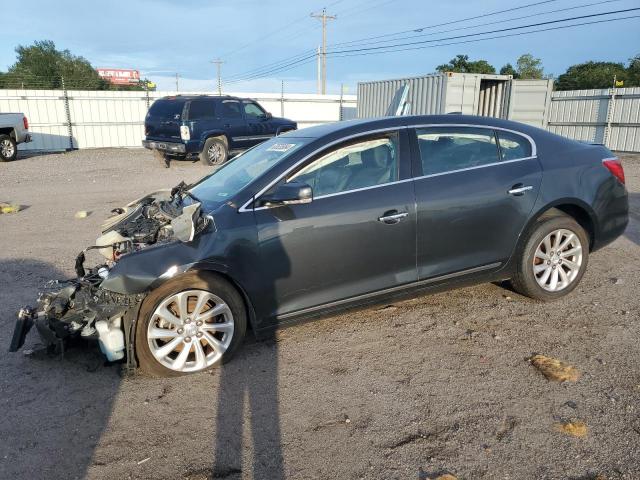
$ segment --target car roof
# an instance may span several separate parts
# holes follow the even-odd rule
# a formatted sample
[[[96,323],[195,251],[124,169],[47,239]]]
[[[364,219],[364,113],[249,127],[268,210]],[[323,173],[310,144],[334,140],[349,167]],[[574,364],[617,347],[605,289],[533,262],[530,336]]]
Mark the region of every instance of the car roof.
[[[162,97],[158,100],[167,100],[171,101],[176,100],[182,100],[184,101],[196,99],[207,98],[218,100],[238,100],[236,101],[252,100],[249,98],[240,97],[225,95],[220,96],[218,95],[210,95],[206,94],[192,95],[183,95],[179,94],[177,95],[173,95]]]
[[[383,117],[342,121],[313,126],[283,134],[284,136],[297,137],[317,138],[334,134],[341,134],[360,133],[372,130],[415,125],[470,125],[487,126],[518,131],[529,135],[541,132],[538,128],[529,125],[497,118],[455,114],[446,114],[444,115],[424,115]]]

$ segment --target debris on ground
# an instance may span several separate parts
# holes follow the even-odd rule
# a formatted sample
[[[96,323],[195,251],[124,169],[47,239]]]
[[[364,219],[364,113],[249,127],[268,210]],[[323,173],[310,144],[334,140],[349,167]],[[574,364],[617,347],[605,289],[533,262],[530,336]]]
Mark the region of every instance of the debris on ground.
[[[137,462],[138,465],[140,465],[150,460],[151,457],[148,457],[144,459]]]
[[[20,211],[20,205],[11,204],[5,203],[0,203],[0,213],[3,214],[9,214],[16,213]]]
[[[583,421],[575,420],[577,421],[572,421],[557,423],[555,425],[556,430],[565,434],[580,438],[586,437],[588,430],[587,426]]]
[[[547,379],[562,382],[567,381],[576,382],[580,376],[580,372],[574,367],[564,362],[554,358],[538,354],[531,357],[530,361]]]
[[[611,277],[611,282],[615,285],[624,285],[624,280],[620,278],[614,278],[616,277],[612,278]]]
[[[74,216],[77,219],[81,219],[86,218],[89,214],[89,212],[82,210],[77,212],[76,212]]]

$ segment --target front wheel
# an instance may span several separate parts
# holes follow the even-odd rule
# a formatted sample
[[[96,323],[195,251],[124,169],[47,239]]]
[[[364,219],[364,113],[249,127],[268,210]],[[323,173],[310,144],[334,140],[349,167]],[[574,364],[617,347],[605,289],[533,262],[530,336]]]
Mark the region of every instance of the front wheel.
[[[135,345],[141,371],[153,376],[173,376],[198,372],[210,369],[229,359],[240,344],[246,332],[247,318],[243,300],[233,286],[216,275],[205,272],[193,272],[166,283],[150,293],[142,304],[137,322]]]
[[[3,134],[4,135],[0,135],[0,161],[12,161],[16,159],[17,155],[17,146],[15,140],[11,136]]]
[[[570,293],[579,283],[587,267],[589,251],[589,240],[586,232],[575,220],[565,215],[543,217],[529,230],[525,245],[521,250],[515,275],[511,280],[512,285],[517,292],[535,299],[546,301],[556,300]]]

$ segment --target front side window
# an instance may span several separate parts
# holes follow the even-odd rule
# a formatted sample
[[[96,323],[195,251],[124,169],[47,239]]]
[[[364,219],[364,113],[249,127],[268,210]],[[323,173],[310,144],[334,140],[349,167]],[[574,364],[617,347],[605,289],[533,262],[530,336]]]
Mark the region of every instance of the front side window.
[[[373,137],[365,140],[361,139],[338,147],[324,153],[309,164],[291,176],[288,180],[306,183],[312,187],[314,197],[349,191],[389,183],[398,180],[398,157],[399,147],[397,133]]]
[[[530,157],[532,153],[531,150],[531,144],[527,139],[519,135],[504,131],[498,130],[496,133],[498,137],[498,141],[500,146],[500,151],[502,160],[513,160]]]
[[[242,116],[240,104],[238,101],[224,101],[222,104],[222,116],[225,118],[241,118]]]
[[[252,118],[254,119],[262,117],[266,114],[265,113],[259,106],[254,103],[246,103],[245,102],[244,107],[245,114],[247,118]]]
[[[423,175],[430,175],[491,164],[499,161],[498,150],[494,133],[491,129],[464,127],[434,127],[428,128],[416,129],[422,167]]]
[[[215,117],[215,103],[210,100],[194,100],[190,103],[188,115],[189,120],[211,119]]]

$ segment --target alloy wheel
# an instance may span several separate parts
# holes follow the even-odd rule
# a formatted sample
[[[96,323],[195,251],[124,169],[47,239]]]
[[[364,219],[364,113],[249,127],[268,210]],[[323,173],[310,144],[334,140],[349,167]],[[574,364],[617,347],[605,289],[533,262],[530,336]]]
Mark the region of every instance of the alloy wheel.
[[[557,229],[545,236],[536,249],[533,261],[533,271],[536,281],[540,287],[549,292],[557,292],[567,288],[577,277],[583,262],[582,245],[577,234],[567,229]]]
[[[147,328],[147,337],[150,350],[155,359],[165,367],[178,372],[196,372],[207,368],[218,362],[231,343],[234,330],[234,319],[230,308],[222,299],[210,292],[202,290],[188,290],[167,296],[154,311]]]
[[[216,164],[221,162],[224,154],[222,145],[218,143],[214,143],[207,149],[207,155],[211,163]]]
[[[15,148],[12,142],[8,139],[4,139],[0,144],[0,151],[1,153],[4,158],[10,158],[14,155],[15,151]]]

